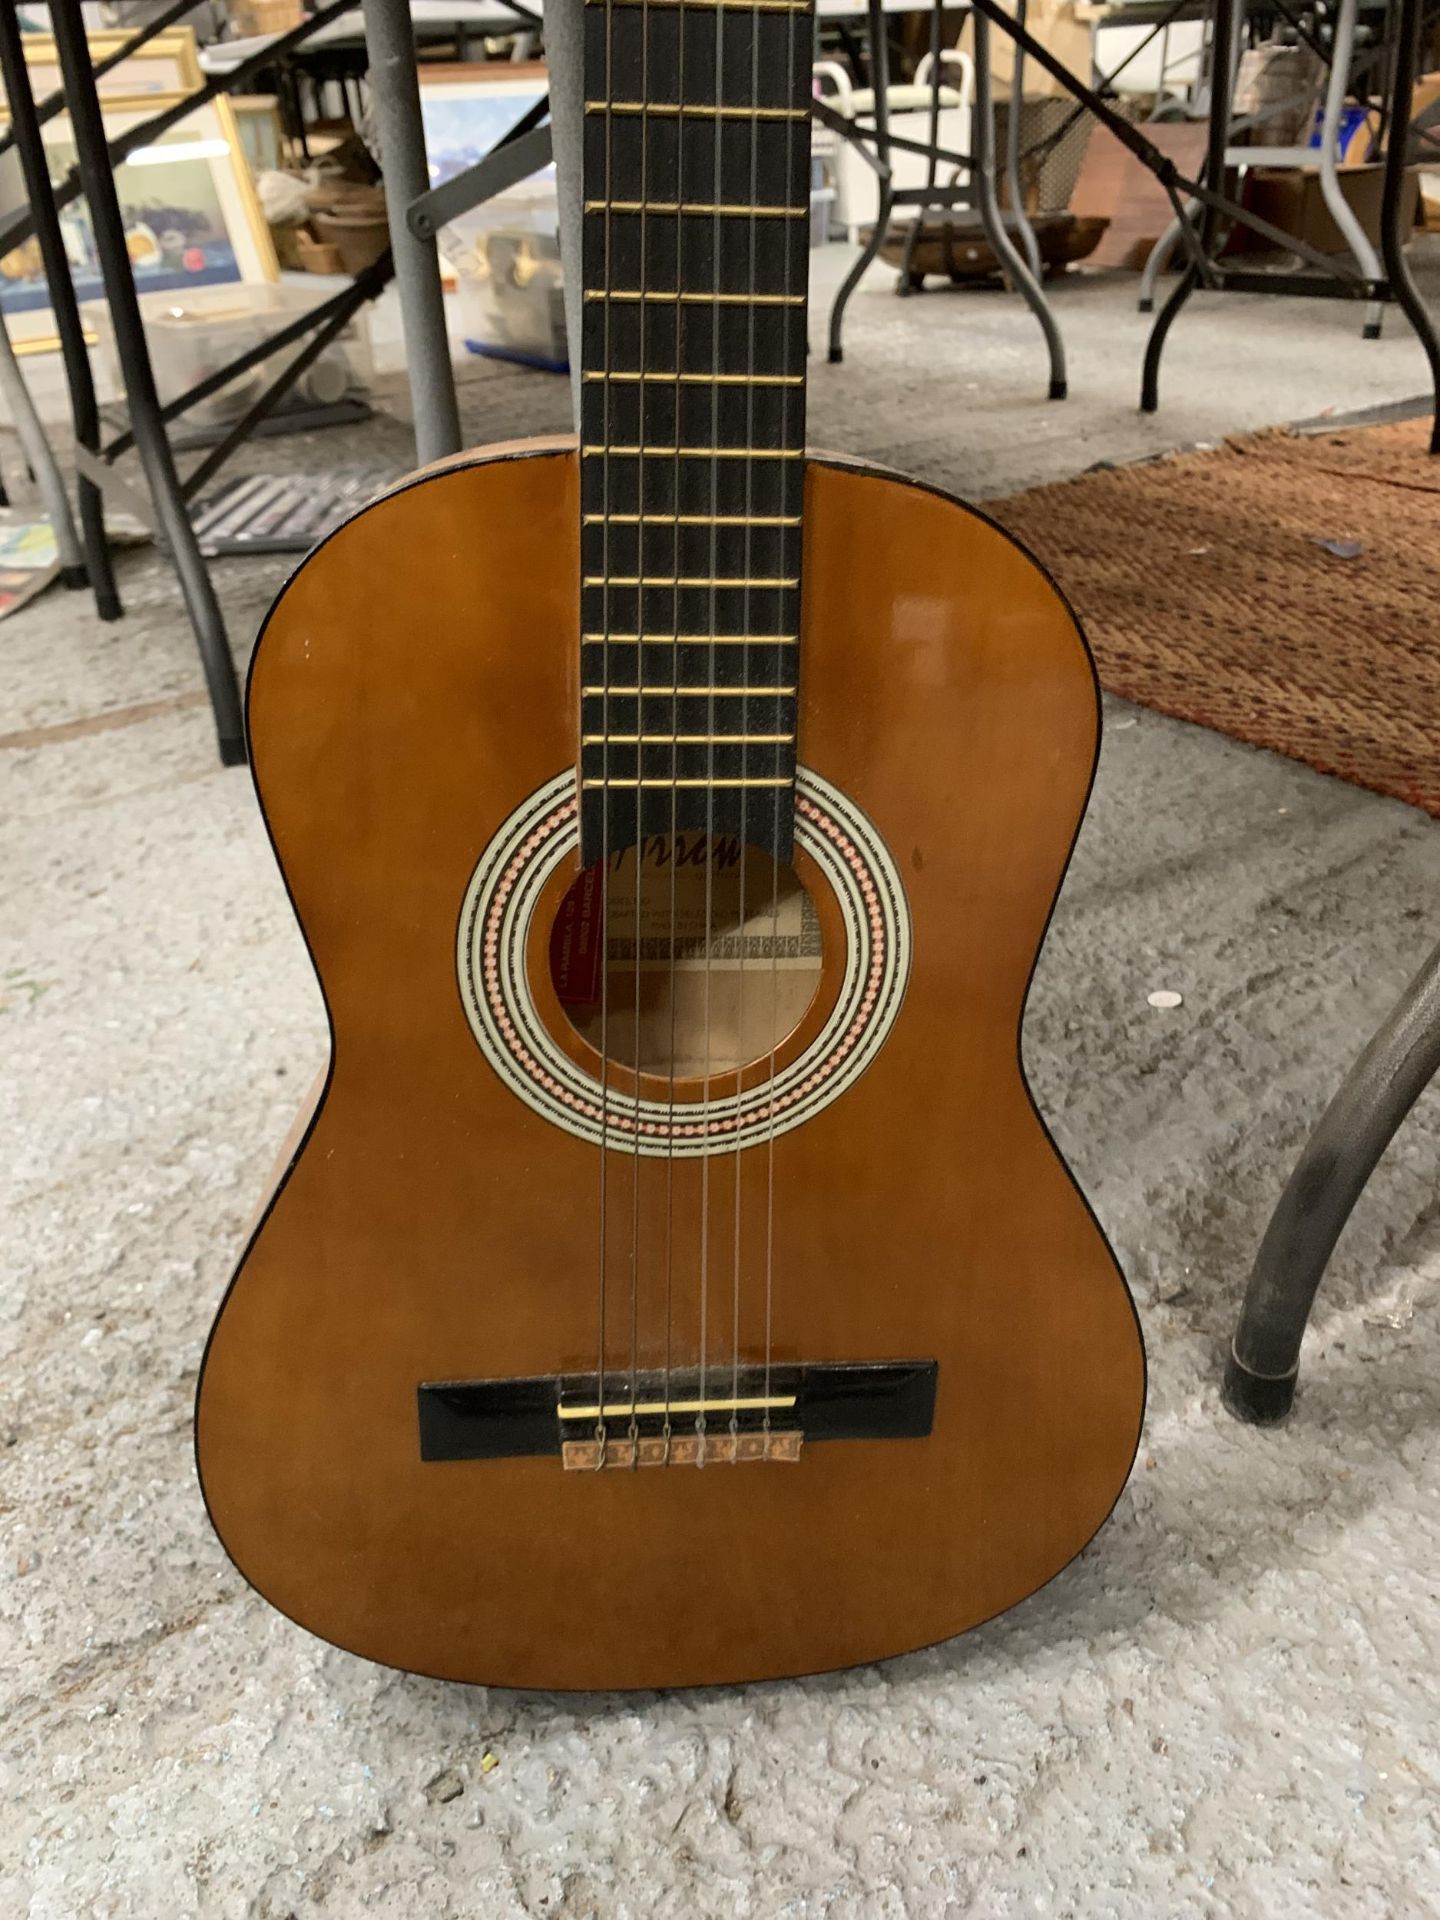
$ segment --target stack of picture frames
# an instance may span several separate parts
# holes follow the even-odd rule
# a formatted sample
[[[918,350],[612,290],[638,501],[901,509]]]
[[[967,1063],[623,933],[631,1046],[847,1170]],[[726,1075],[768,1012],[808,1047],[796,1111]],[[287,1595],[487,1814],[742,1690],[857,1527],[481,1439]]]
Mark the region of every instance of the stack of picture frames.
[[[136,286],[141,295],[160,293],[182,297],[199,289],[273,282],[279,276],[274,249],[255,191],[231,102],[221,97],[201,106],[151,144],[137,148],[115,174]],[[202,86],[193,30],[177,27],[158,35],[100,79],[99,90],[108,133],[117,138]],[[37,245],[33,239],[0,257],[0,311],[17,355],[38,355],[58,348],[50,299]],[[62,209],[62,229],[78,298],[82,301],[103,299],[103,287],[83,197]],[[25,48],[35,99],[40,103],[60,87],[60,71],[53,41],[48,36],[26,35]],[[44,124],[53,181],[64,182],[76,160],[70,121],[62,114]],[[122,32],[90,34],[91,57],[96,63],[116,53],[129,36]],[[0,177],[0,197],[7,201],[18,185],[6,174]],[[0,90],[0,130],[9,125],[8,104]]]

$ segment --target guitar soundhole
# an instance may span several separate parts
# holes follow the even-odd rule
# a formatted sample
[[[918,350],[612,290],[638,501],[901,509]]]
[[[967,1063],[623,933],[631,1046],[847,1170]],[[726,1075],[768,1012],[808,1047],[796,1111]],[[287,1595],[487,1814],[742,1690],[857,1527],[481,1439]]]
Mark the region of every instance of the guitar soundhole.
[[[819,988],[823,962],[821,928],[814,902],[794,868],[733,837],[683,833],[647,837],[639,849],[633,847],[581,872],[564,896],[550,932],[550,964],[553,983],[568,1020],[583,1039],[614,1063],[667,1079],[705,1079],[763,1060],[796,1029]]]

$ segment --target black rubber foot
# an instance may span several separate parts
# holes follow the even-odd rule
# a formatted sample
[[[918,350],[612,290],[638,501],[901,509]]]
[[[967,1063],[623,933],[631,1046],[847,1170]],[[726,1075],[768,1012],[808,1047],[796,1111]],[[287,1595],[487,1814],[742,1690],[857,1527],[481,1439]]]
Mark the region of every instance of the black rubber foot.
[[[1137,302],[1137,309],[1140,314],[1145,315],[1153,313],[1154,309],[1154,303],[1153,299],[1143,298]]]
[[[70,566],[62,566],[59,577],[64,588],[70,591],[82,590],[88,587],[89,581],[88,572],[83,565],[78,563]]]
[[[1378,322],[1364,324],[1362,332],[1362,338],[1368,340],[1376,340],[1382,337],[1382,325]]]
[[[96,614],[102,621],[109,622],[116,621],[123,617],[123,606],[117,593],[112,590],[96,592]]]
[[[1277,1378],[1254,1374],[1237,1359],[1232,1350],[1227,1360],[1221,1391],[1222,1402],[1233,1416],[1247,1424],[1272,1425],[1283,1421],[1291,1409],[1297,1385],[1297,1373]]]
[[[244,739],[228,739],[222,738],[219,742],[219,753],[222,765],[229,767],[246,765],[248,758]]]
[[[1139,411],[1144,414],[1155,414],[1158,410],[1158,397],[1147,397],[1142,395],[1139,405]]]
[[[833,346],[828,349],[827,359],[830,364],[840,364],[843,360],[843,349],[839,347]]]
[[[1068,384],[1065,379],[1051,380],[1048,396],[1050,400],[1065,400],[1068,395]]]

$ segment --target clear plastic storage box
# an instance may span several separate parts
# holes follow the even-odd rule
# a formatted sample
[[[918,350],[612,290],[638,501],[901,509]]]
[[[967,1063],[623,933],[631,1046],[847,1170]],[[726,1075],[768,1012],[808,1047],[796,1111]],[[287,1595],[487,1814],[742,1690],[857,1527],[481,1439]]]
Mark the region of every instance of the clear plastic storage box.
[[[206,287],[187,293],[164,292],[141,296],[142,317],[161,404],[173,400],[328,297],[331,288],[283,283]],[[276,414],[327,405],[368,389],[373,384],[374,368],[366,316],[363,308],[281,399]],[[305,345],[304,338],[281,349],[181,416],[186,424],[197,427],[227,425],[242,415],[274,377]],[[114,389],[123,395],[123,376],[108,307],[97,301],[85,304],[85,319],[96,333]]]
[[[553,168],[548,168],[446,227],[441,237],[445,257],[457,275],[462,332],[468,350],[559,371],[568,366],[563,286],[558,239],[558,209]]]

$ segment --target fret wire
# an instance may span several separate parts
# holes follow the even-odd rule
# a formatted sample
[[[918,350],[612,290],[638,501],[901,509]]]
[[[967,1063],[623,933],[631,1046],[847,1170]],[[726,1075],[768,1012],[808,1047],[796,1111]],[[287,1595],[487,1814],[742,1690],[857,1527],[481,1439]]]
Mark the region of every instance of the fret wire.
[[[750,292],[730,293],[715,291],[680,291],[637,289],[585,289],[583,296],[586,301],[600,301],[761,306],[805,305],[807,296]]]
[[[795,740],[794,732],[759,734],[598,734],[582,735],[581,746],[630,745],[707,745],[782,744]]]
[[[654,117],[685,117],[753,120],[810,120],[809,109],[735,107],[715,104],[705,105],[678,102],[672,103],[650,103],[638,101],[616,101],[590,100],[585,103],[585,112],[594,114],[637,115],[647,114]]]
[[[614,633],[584,632],[580,637],[583,646],[665,646],[674,648],[693,646],[717,646],[767,648],[793,647],[799,644],[797,635],[756,633],[715,635],[701,634],[647,633]]]
[[[583,379],[592,383],[641,384],[648,383],[717,386],[737,385],[741,386],[790,387],[804,385],[805,375],[762,375],[657,371],[651,370],[584,370]]]
[[[584,524],[636,525],[651,524],[694,526],[734,526],[793,527],[801,524],[800,516],[772,515],[768,516],[730,515],[623,513],[615,514],[589,513],[583,516]]]
[[[800,583],[798,578],[772,577],[749,579],[739,576],[625,576],[603,574],[582,576],[583,587],[658,588],[667,587],[728,589],[745,587],[777,589],[796,588]]]
[[[584,203],[584,213],[634,215],[644,213],[717,217],[766,218],[800,219],[809,217],[809,209],[787,205],[704,202],[652,202],[637,200],[616,201],[592,200]]]
[[[682,778],[673,780],[656,777],[624,778],[608,775],[582,779],[582,786],[593,789],[607,785],[612,788],[663,787],[693,788],[722,787],[789,787],[792,783],[790,776],[768,777],[748,777]]]
[[[711,696],[743,698],[762,695],[775,696],[794,696],[796,686],[733,687],[713,686],[611,686],[607,689],[612,697],[647,697],[654,696],[707,697]],[[607,690],[602,686],[587,686],[582,688],[583,697],[598,697]]]
[[[724,458],[804,459],[804,448],[789,448],[751,451],[743,447],[687,447],[647,445],[607,445],[596,443],[584,443],[580,450],[583,455],[631,457],[643,456],[687,457],[711,459]]]
[[[799,14],[809,12],[810,0],[648,0],[648,5],[655,7],[668,5],[678,7],[682,5],[695,10],[699,9],[744,12],[766,12]],[[614,5],[638,8],[647,4],[647,0],[610,0]],[[599,6],[607,4],[607,0],[585,0],[586,6]]]

